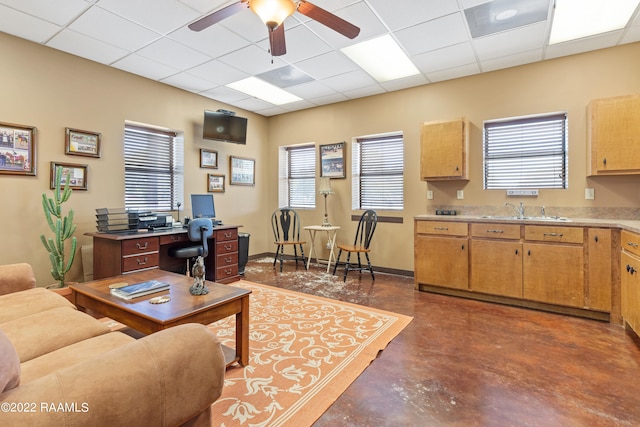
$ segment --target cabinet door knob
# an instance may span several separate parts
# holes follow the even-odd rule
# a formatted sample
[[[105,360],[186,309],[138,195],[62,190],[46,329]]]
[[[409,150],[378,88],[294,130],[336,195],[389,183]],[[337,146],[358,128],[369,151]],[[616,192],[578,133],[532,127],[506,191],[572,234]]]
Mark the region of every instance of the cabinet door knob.
[[[597,244],[599,240],[597,234],[594,238],[594,240]]]
[[[517,248],[515,251],[516,256],[517,255],[519,254],[519,250]]]
[[[605,167],[607,163],[607,159],[605,157],[603,160],[603,164]]]

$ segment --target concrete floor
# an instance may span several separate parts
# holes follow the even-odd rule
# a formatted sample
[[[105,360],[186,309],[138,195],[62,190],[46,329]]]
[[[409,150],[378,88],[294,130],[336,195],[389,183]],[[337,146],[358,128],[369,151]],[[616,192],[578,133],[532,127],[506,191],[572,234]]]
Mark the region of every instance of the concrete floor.
[[[291,261],[285,262],[283,274],[272,265],[272,258],[259,258],[248,262],[244,278],[255,282],[378,308],[413,316],[413,320],[322,416],[313,426],[590,426],[640,426],[640,347],[636,336],[619,325],[549,313],[414,291],[413,278],[377,273],[374,282],[368,273],[350,272],[346,284],[338,277],[325,274],[326,267],[312,266],[309,271]]]

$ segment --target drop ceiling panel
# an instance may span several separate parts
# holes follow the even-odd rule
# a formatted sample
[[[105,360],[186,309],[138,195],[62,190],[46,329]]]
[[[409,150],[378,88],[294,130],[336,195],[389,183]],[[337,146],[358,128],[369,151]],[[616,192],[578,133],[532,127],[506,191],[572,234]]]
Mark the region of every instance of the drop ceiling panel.
[[[226,5],[232,3],[228,0],[178,0],[182,3],[189,7],[198,11],[202,15],[204,15],[221,8]]]
[[[186,46],[167,38],[162,38],[137,51],[140,55],[169,66],[175,67],[181,70],[186,70],[209,60],[209,57]]]
[[[545,59],[549,59],[581,53],[596,49],[602,49],[616,45],[616,44],[622,35],[622,31],[615,31],[595,38],[587,38],[574,41],[557,44],[547,47],[545,55]]]
[[[201,16],[197,11],[175,0],[100,0],[98,6],[103,9],[113,12],[154,31],[162,34],[166,34],[189,23]]]
[[[468,40],[465,23],[461,13],[455,13],[399,31],[395,33],[400,43],[406,50],[409,55],[414,55],[461,43]]]
[[[38,43],[44,43],[62,28],[52,23],[41,20],[41,19],[4,6],[0,5],[0,16],[3,16],[0,20],[0,31],[9,34]]]
[[[326,85],[335,90],[340,92],[344,92],[351,89],[357,89],[376,84],[375,80],[365,72],[360,70],[356,70],[351,72],[331,77],[323,80]]]
[[[293,86],[288,88],[287,91],[295,95],[304,99],[310,99],[332,95],[336,93],[334,90],[323,84],[317,81],[312,81],[310,82],[301,84]]]
[[[215,88],[202,92],[200,94],[222,102],[228,103],[232,105],[236,105],[236,103],[249,97],[248,95],[238,91],[236,91],[225,86],[220,86]]]
[[[54,1],[32,0],[2,0],[1,4],[5,5],[13,9],[18,10],[51,23],[61,26],[68,24],[76,17],[91,6],[90,2],[83,0],[58,0]],[[5,19],[4,14],[2,19]]]
[[[296,63],[296,66],[306,73],[317,79],[325,79],[325,78],[357,70],[358,68],[353,61],[352,61],[340,52],[333,51],[322,55],[302,61]]]
[[[457,67],[475,62],[476,59],[472,44],[469,42],[465,42],[424,53],[414,56],[413,61],[416,66],[421,72],[428,73]]]
[[[384,23],[392,30],[398,30],[454,13],[459,11],[457,0],[396,0],[392,1],[386,0],[369,0],[369,2],[378,13]]]
[[[213,58],[219,57],[242,48],[249,46],[251,42],[223,26],[214,25],[200,32],[195,32],[186,27],[180,29],[168,35],[168,37],[182,44],[207,55]]]
[[[70,29],[76,32],[126,50],[132,52],[141,48],[159,38],[160,34],[147,29],[141,26],[118,16],[108,11],[98,8],[92,8],[86,12],[69,26]],[[113,28],[118,28],[118,31],[109,31]]]
[[[523,65],[524,64],[535,62],[542,60],[543,52],[543,48],[534,50],[486,60],[481,62],[482,71],[490,71]]]
[[[290,29],[286,33],[285,37],[287,50],[286,61],[293,63],[323,54],[331,50],[331,47],[306,27],[301,25]],[[265,47],[268,48],[268,45],[265,40]]]
[[[189,73],[206,80],[211,81],[219,85],[225,85],[229,83],[244,79],[250,76],[250,75],[226,64],[217,60],[213,60],[197,66],[189,70]]]
[[[119,69],[135,74],[154,80],[161,80],[180,71],[176,68],[172,67],[154,61],[134,53],[127,56],[113,63],[112,66]]]
[[[161,82],[192,92],[199,93],[219,86],[212,82],[195,76],[185,72],[181,73],[178,73],[161,80]]]
[[[444,81],[472,75],[480,73],[480,69],[476,63],[466,65],[446,70],[439,71],[426,74],[430,81],[435,82]]]
[[[286,64],[286,63],[277,57],[273,58],[269,53],[255,45],[251,45],[249,46],[221,57],[220,56],[219,60],[231,66],[244,71],[249,74],[254,75],[274,69],[278,68]]]
[[[110,64],[128,54],[129,53],[125,50],[75,32],[71,30],[63,30],[51,39],[46,45],[53,48],[57,49],[104,64]]]
[[[514,54],[525,52],[543,47],[547,36],[547,23],[539,23],[528,26],[480,38],[474,39],[473,43],[475,47],[478,58],[482,61]]]

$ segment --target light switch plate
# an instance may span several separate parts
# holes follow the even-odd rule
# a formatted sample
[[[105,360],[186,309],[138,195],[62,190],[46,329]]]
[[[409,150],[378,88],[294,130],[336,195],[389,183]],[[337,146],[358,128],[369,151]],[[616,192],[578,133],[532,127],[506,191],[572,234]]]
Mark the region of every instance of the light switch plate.
[[[592,188],[585,188],[585,199],[588,200],[594,200],[595,198],[595,190]]]
[[[427,199],[429,200],[433,200],[434,194],[433,196],[433,192],[432,190],[428,190],[427,193]]]
[[[464,198],[464,194],[463,190],[457,190],[457,199],[462,200]]]

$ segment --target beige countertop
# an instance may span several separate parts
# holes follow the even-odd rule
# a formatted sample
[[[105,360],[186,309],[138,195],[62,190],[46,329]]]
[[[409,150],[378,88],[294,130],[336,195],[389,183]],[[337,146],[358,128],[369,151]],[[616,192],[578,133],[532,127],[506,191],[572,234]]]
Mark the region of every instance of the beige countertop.
[[[431,220],[457,222],[484,222],[514,224],[529,224],[555,226],[579,226],[598,227],[617,228],[640,233],[640,220],[603,219],[585,218],[571,218],[568,220],[561,220],[511,219],[495,217],[490,217],[466,215],[447,215],[421,214],[414,217],[415,220]]]

